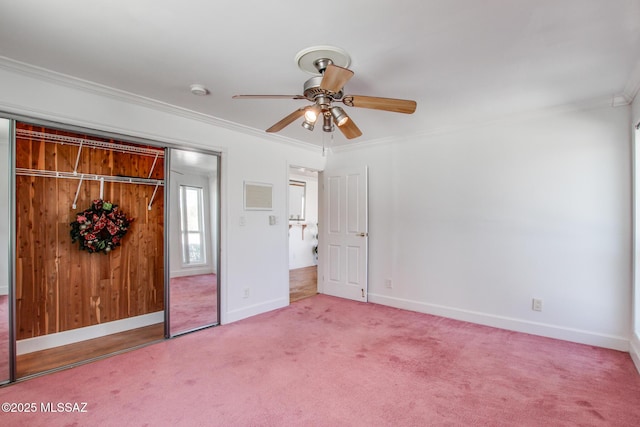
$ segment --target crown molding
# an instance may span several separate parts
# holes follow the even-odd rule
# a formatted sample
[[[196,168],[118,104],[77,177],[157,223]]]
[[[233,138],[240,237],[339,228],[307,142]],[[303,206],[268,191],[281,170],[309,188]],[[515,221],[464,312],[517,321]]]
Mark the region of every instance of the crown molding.
[[[100,84],[11,59],[0,55],[0,68],[35,79],[68,87],[72,89],[140,106],[157,111],[196,121],[237,132],[308,150],[317,151],[318,147],[316,144],[307,143],[283,136],[274,134],[269,134],[261,130],[242,125],[199,112],[180,107],[164,102]],[[9,106],[12,112],[28,116],[30,112],[38,114],[38,118],[51,120],[56,118],[49,113],[26,110],[17,106]],[[67,122],[72,118],[59,116]]]
[[[369,148],[376,146],[385,145],[423,138],[428,138],[440,135],[444,135],[464,131],[471,131],[480,127],[510,123],[525,122],[529,120],[555,115],[601,108],[608,108],[620,106],[628,106],[629,102],[624,98],[620,96],[605,96],[568,104],[559,105],[551,107],[545,107],[517,113],[499,116],[479,118],[447,126],[435,127],[419,132],[413,134],[400,137],[388,137],[351,144],[332,147],[332,152],[344,152]]]

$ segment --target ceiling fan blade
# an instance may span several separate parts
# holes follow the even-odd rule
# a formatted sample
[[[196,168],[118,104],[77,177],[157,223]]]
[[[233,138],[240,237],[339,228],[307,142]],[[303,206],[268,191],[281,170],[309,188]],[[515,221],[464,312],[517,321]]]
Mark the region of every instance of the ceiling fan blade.
[[[320,84],[320,88],[327,91],[335,93],[339,92],[343,88],[346,83],[354,74],[354,72],[346,68],[341,67],[331,64],[327,66],[324,72],[322,80]]]
[[[265,131],[271,133],[278,132],[293,122],[297,119],[303,116],[307,107],[303,107],[295,111],[284,118]]]
[[[338,128],[343,134],[347,139],[351,139],[356,138],[362,135],[361,131],[350,117],[345,123],[340,126],[337,126]]]
[[[414,100],[409,100],[386,98],[355,95],[349,95],[344,97],[342,101],[345,105],[353,107],[365,108],[381,110],[401,113],[410,114],[416,111],[417,104]]]
[[[231,97],[234,99],[307,99],[302,95],[235,95]]]

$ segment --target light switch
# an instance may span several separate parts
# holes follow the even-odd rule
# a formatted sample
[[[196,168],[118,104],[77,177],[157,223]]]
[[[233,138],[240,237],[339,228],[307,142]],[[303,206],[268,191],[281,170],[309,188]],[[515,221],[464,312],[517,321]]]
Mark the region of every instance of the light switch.
[[[246,217],[244,216],[240,216],[239,221],[239,225],[241,226],[245,226],[246,224]]]
[[[273,215],[270,215],[269,218],[269,224],[272,225],[276,225],[277,221],[277,217]]]

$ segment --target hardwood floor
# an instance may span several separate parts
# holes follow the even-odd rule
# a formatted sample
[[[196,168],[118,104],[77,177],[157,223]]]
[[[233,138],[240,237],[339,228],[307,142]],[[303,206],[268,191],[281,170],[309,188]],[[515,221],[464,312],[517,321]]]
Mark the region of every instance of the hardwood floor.
[[[81,362],[91,359],[115,353],[134,347],[164,339],[164,323],[159,323],[153,325],[72,344],[25,354],[17,356],[17,377],[22,378],[27,376]]]
[[[289,277],[290,275],[290,302],[297,301],[317,294],[317,266],[312,266],[290,270]]]

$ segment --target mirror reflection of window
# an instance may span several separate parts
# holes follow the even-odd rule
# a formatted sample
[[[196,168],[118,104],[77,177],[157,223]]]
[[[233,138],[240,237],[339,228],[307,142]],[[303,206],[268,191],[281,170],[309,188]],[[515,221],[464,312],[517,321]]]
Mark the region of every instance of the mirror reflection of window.
[[[289,221],[303,221],[305,218],[305,207],[306,185],[305,181],[300,181],[290,180],[289,190]]]
[[[203,188],[181,185],[180,188],[180,209],[182,240],[183,264],[201,264],[205,263],[205,245],[203,213]]]

